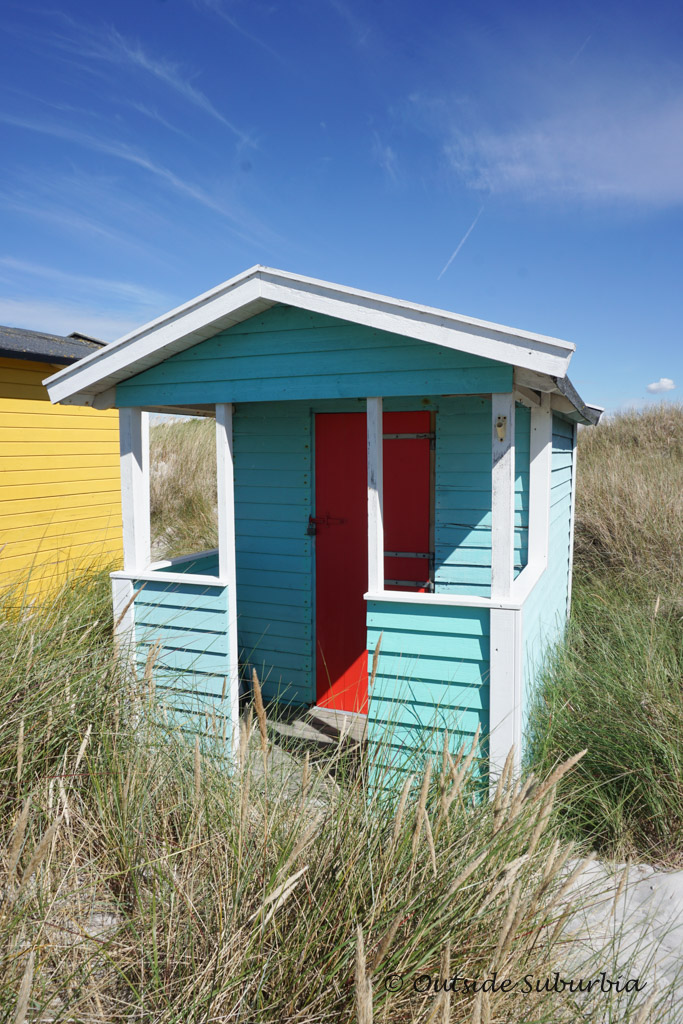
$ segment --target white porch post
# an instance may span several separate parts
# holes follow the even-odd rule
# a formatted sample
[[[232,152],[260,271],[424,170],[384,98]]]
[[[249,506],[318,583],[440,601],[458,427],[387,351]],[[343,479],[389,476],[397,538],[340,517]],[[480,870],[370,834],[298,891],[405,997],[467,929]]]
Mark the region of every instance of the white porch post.
[[[124,572],[144,571],[151,561],[150,550],[149,444],[149,414],[138,408],[124,408],[119,411],[123,534]]]
[[[123,571],[132,573],[144,571],[151,561],[150,544],[149,453],[149,415],[138,408],[123,408],[119,412],[121,491],[122,501]],[[131,657],[135,632],[133,595],[134,589],[132,581],[112,578],[113,607],[116,649],[120,651],[126,648],[126,653]]]
[[[233,438],[232,425],[233,405],[219,402],[216,407],[217,498],[218,518],[219,576],[227,584],[228,612],[228,638],[229,682],[228,695],[233,753],[235,753],[239,740],[239,684],[236,574]]]
[[[382,397],[368,397],[367,402],[367,477],[368,499],[368,590],[372,593],[382,593],[384,589],[384,543],[383,520],[383,402]]]
[[[548,559],[552,442],[552,414],[549,394],[542,393],[540,406],[533,407],[530,414],[530,474],[529,497],[528,551],[528,564],[545,569]]]
[[[521,610],[490,608],[490,650],[489,753],[490,783],[494,784],[513,744],[516,748],[515,767],[519,767],[521,731]],[[492,393],[492,527],[492,571],[491,600],[506,601],[511,597],[514,571],[515,457],[515,403],[513,393]]]
[[[492,394],[492,572],[491,595],[493,599],[509,599],[513,582],[514,560],[515,408],[514,395],[510,393]]]
[[[573,575],[574,545],[577,468],[578,444],[578,423],[573,424],[572,443],[572,470],[570,516],[569,561],[569,572],[566,615],[569,619],[571,608],[572,583]],[[552,416],[551,418],[551,432],[552,430]],[[551,434],[551,445],[552,443],[552,432]]]

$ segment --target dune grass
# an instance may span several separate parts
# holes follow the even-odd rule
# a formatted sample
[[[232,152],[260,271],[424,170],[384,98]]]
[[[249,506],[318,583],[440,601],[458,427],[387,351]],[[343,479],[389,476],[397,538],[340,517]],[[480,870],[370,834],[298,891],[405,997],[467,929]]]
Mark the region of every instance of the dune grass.
[[[575,849],[557,838],[552,808],[558,783],[572,762],[544,782],[503,779],[493,802],[472,801],[466,755],[415,764],[415,788],[388,800],[377,783],[369,790],[367,761],[349,771],[341,749],[316,762],[277,757],[261,702],[244,721],[235,765],[209,736],[200,741],[169,729],[153,692],[151,665],[140,679],[123,676],[112,650],[108,582],[103,574],[75,581],[40,608],[8,608],[0,629],[0,658],[5,669],[0,691],[0,1021],[179,1022],[447,1021],[568,1022],[635,1018],[637,994],[583,996],[551,989],[525,998],[504,992],[434,991],[432,978],[449,977],[549,978],[573,965],[572,976],[593,977],[604,967],[598,959],[579,967],[564,932],[568,862]]]
[[[683,865],[683,485],[683,406],[662,404],[646,411],[625,413],[579,435],[575,570],[571,619],[567,639],[549,665],[532,714],[531,764],[541,773],[572,750],[588,748],[587,755],[560,793],[565,834],[588,841],[607,855],[634,857],[677,866]]]
[[[197,418],[162,421],[152,425],[150,431],[150,504],[153,553],[156,558],[167,558],[211,549],[217,546],[216,481],[216,448],[214,420]]]

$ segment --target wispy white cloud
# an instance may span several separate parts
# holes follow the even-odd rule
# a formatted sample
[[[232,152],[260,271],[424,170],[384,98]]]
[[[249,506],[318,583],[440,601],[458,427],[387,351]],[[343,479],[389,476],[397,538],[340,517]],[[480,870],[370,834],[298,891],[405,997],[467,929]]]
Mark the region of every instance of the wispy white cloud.
[[[70,35],[55,33],[49,37],[49,45],[65,51],[81,60],[95,62],[87,68],[96,72],[101,64],[110,64],[142,72],[164,85],[175,94],[225,126],[245,145],[255,145],[250,136],[224,115],[207,95],[193,82],[192,77],[180,64],[165,57],[153,54],[138,41],[129,39],[111,25],[100,29],[82,25],[64,12],[58,15],[70,31]]]
[[[161,125],[167,129],[185,138],[190,139],[191,137],[189,133],[183,130],[172,123],[159,112],[155,107],[136,101],[125,101],[128,106],[145,117]]]
[[[653,394],[657,394],[674,390],[676,386],[673,380],[669,378],[662,377],[658,381],[648,384],[646,388],[647,392]]]
[[[246,28],[234,16],[228,9],[223,0],[194,0],[194,5],[201,9],[207,9],[223,20],[235,31],[267,52],[285,66],[293,70],[292,66],[288,60],[265,40],[260,36]],[[252,2],[249,6],[250,13],[256,9],[256,5]]]
[[[153,306],[162,308],[167,301],[166,297],[157,291],[146,288],[138,284],[67,272],[55,267],[46,266],[8,256],[0,257],[0,275],[4,269],[15,277],[37,278],[49,282],[56,283],[71,294],[86,292],[90,295],[102,295],[143,306]]]
[[[220,198],[212,195],[199,185],[185,180],[165,166],[155,162],[147,155],[123,142],[109,138],[105,139],[60,123],[39,121],[7,114],[0,114],[0,122],[37,133],[54,137],[71,142],[93,151],[117,158],[144,170],[166,183],[170,188],[229,220],[235,235],[253,244],[258,228],[250,216],[240,209],[237,203],[228,204]]]
[[[589,201],[628,201],[663,207],[683,203],[683,90],[677,95],[654,95],[636,100],[625,85],[623,93],[613,89],[611,100],[585,96],[570,109],[565,102],[553,113],[505,129],[479,128],[467,129],[454,122],[444,146],[451,167],[471,188],[492,194],[515,193],[526,198],[571,197]]]
[[[396,151],[390,146],[382,141],[376,130],[373,134],[373,142],[372,151],[374,159],[395,184],[398,180],[398,161]]]
[[[438,275],[436,280],[440,280],[441,278],[448,269],[461,250],[477,223],[484,209],[482,206],[472,222],[458,244],[456,248]]]
[[[5,297],[0,295],[0,323],[8,326],[21,327],[31,330],[38,330],[59,335],[64,335],[77,331],[108,341],[118,338],[139,326],[141,318],[131,315],[126,315],[93,309],[84,304],[45,299]]]
[[[327,0],[328,4],[348,27],[351,31],[356,45],[360,47],[367,47],[371,36],[371,30],[369,24],[359,17],[355,10],[343,0]]]

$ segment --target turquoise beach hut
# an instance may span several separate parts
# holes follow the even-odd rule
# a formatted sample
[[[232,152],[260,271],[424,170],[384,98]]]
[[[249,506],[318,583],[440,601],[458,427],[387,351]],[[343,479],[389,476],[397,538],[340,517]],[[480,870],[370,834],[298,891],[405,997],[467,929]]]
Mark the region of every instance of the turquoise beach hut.
[[[46,379],[52,402],[119,409],[125,569],[111,575],[120,639],[133,640],[140,660],[158,643],[157,686],[185,723],[201,729],[208,719],[233,725],[238,718],[240,682],[256,664],[267,696],[294,704],[332,709],[341,715],[366,716],[369,742],[388,737],[387,756],[399,765],[405,751],[421,742],[425,725],[451,729],[455,746],[481,728],[488,738],[489,768],[498,771],[513,742],[520,757],[528,697],[546,652],[562,632],[570,598],[577,424],[596,424],[602,411],[583,402],[566,376],[574,346],[563,341],[258,265]],[[219,549],[163,562],[150,560],[148,414],[156,411],[216,418]],[[381,638],[372,692],[368,695],[368,669]]]

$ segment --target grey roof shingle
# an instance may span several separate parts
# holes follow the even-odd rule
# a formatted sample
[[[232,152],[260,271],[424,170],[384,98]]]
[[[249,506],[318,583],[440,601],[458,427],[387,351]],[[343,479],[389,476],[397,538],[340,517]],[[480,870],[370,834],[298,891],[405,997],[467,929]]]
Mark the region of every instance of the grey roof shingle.
[[[75,332],[67,337],[63,337],[14,327],[0,326],[0,357],[42,361],[54,364],[67,365],[74,363],[104,346],[105,342]]]

